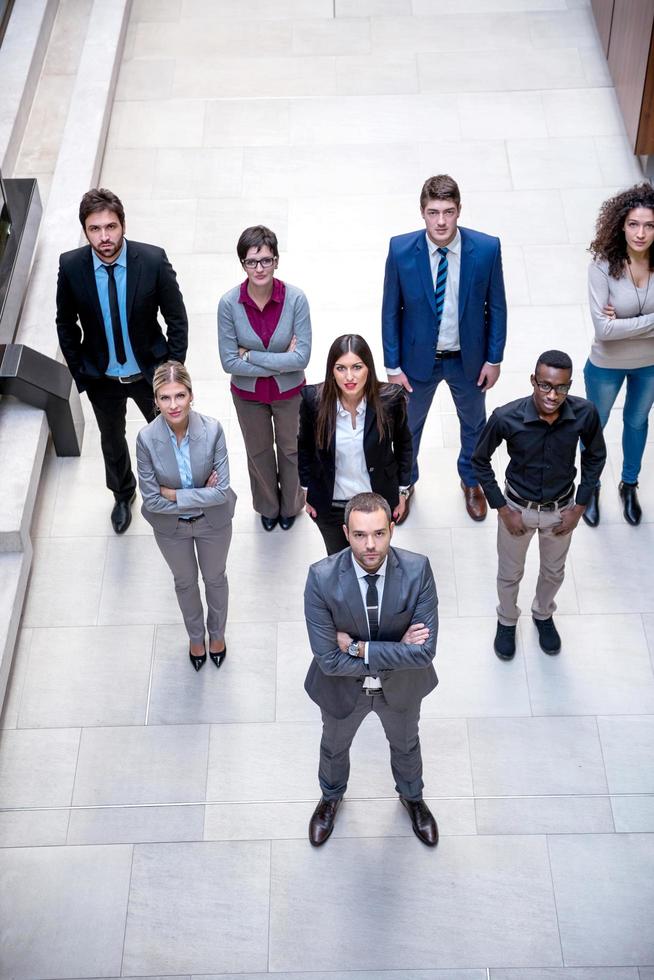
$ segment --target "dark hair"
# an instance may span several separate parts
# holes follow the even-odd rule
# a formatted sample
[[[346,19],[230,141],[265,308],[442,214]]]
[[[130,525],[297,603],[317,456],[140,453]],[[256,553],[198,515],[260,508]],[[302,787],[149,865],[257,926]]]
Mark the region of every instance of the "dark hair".
[[[535,373],[541,365],[572,372],[573,368],[572,360],[568,354],[559,350],[549,350],[542,353],[538,358],[535,368]]]
[[[277,237],[273,231],[262,225],[257,225],[246,228],[241,234],[237,243],[237,254],[241,264],[245,259],[248,252],[252,248],[258,250],[265,246],[269,248],[275,258],[279,258],[278,245]]]
[[[82,197],[79,208],[79,219],[82,226],[85,230],[85,222],[89,215],[104,210],[108,210],[114,212],[118,218],[122,228],[125,226],[125,214],[123,206],[118,196],[109,190],[104,188],[93,188],[86,192]]]
[[[654,210],[654,187],[646,181],[623,191],[604,202],[601,206],[597,220],[595,237],[590,245],[589,250],[595,259],[605,259],[608,263],[609,275],[616,279],[622,276],[625,266],[629,261],[624,230],[624,223],[630,211],[640,207]],[[654,271],[654,249],[649,249],[649,269]]]
[[[458,185],[454,179],[448,175],[443,174],[430,177],[424,184],[421,191],[420,200],[421,209],[423,210],[427,203],[430,199],[443,200],[451,200],[456,204],[457,208],[460,206],[461,198]]]
[[[346,353],[353,353],[362,361],[368,370],[368,374],[364,391],[364,396],[375,411],[379,436],[383,440],[386,417],[379,391],[384,387],[377,379],[372,352],[364,338],[355,334],[346,334],[336,338],[329,349],[326,366],[325,380],[319,387],[319,404],[316,423],[316,444],[319,449],[327,449],[335,432],[336,404],[339,397],[339,391],[334,374],[334,367],[339,358]]]
[[[379,494],[372,492],[362,492],[352,497],[346,505],[344,515],[344,523],[349,529],[349,519],[352,512],[355,511],[366,513],[372,513],[381,509],[386,515],[389,525],[392,521],[392,516],[390,507],[386,499]]]

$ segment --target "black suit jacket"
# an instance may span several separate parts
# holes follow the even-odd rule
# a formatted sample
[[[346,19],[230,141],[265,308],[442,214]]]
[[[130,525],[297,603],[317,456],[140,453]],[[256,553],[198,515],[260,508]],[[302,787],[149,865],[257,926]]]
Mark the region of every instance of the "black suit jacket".
[[[127,280],[126,303],[129,335],[135,357],[144,376],[151,382],[155,367],[169,358],[184,362],[188,340],[188,323],[186,311],[175,273],[163,248],[127,240]],[[61,254],[58,277],[56,322],[60,348],[79,391],[84,391],[88,383],[103,376],[108,365],[109,355],[104,324],[96,285],[91,246],[86,246]],[[166,337],[157,319],[160,309],[167,327]]]
[[[371,404],[367,403],[364,431],[364,453],[372,489],[386,499],[392,511],[399,502],[399,486],[408,486],[411,481],[411,470],[413,458],[412,440],[407,420],[406,395],[401,385],[383,384],[380,392],[386,415],[385,437],[380,440],[377,428],[377,416]],[[315,429],[319,405],[320,385],[309,385],[302,389],[298,446],[298,466],[301,485],[308,488],[307,501],[320,515],[328,512],[332,504],[335,478],[335,435],[327,449],[319,450],[316,444]]]
[[[425,556],[395,548],[389,550],[377,639],[368,643],[368,666],[363,659],[340,651],[336,638],[336,631],[344,631],[357,640],[368,640],[369,634],[366,613],[352,560],[352,552],[349,548],[313,564],[310,568],[305,589],[305,615],[313,658],[305,682],[305,689],[311,698],[334,718],[345,718],[353,711],[361,689],[362,680],[369,675],[379,675],[387,702],[396,711],[413,709],[438,683],[432,662],[436,651],[438,625],[436,588],[429,561]],[[422,645],[400,642],[408,627],[420,621],[429,628],[429,639]]]

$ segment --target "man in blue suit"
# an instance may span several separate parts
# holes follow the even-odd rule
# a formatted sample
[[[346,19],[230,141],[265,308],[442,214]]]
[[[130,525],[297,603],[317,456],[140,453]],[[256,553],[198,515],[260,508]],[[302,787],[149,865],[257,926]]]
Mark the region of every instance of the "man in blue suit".
[[[385,272],[382,317],[384,359],[389,381],[402,384],[410,394],[408,414],[414,449],[412,488],[418,478],[418,453],[424,424],[438,384],[444,379],[450,389],[460,423],[461,447],[458,459],[458,470],[469,516],[478,522],[485,519],[488,507],[472,468],[471,457],[486,420],[485,392],[497,382],[505,344],[507,315],[499,239],[458,225],[461,208],[459,188],[455,180],[446,174],[428,178],[422,189],[419,205],[426,229],[391,238]]]

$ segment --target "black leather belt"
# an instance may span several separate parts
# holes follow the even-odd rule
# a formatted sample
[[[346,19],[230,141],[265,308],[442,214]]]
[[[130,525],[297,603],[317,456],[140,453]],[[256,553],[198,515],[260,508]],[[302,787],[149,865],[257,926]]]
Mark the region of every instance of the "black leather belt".
[[[455,358],[460,357],[462,351],[458,350],[436,350],[434,355],[436,360],[440,360],[451,359]]]
[[[561,508],[567,504],[573,497],[574,487],[563,496],[554,501],[539,502],[531,501],[521,498],[507,487],[505,491],[506,496],[512,501],[525,508],[540,511],[553,511]]]
[[[366,695],[371,696],[378,695],[382,693],[382,687],[376,687],[372,688],[370,687],[366,687],[364,688]]]
[[[105,378],[112,381],[123,384],[128,384],[133,383],[139,381],[143,379],[143,374],[139,372],[139,373],[128,376],[119,376],[105,375]]]

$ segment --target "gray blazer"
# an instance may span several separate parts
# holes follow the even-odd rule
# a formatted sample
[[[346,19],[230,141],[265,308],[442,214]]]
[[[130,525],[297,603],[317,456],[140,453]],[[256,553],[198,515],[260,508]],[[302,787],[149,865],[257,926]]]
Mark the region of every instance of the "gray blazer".
[[[136,446],[139,487],[143,500],[141,512],[154,529],[162,534],[175,535],[179,514],[205,514],[208,522],[215,528],[224,527],[232,518],[237,497],[229,484],[229,468],[225,438],[221,424],[213,418],[191,411],[189,418],[189,434],[191,469],[194,481],[194,489],[181,489],[181,480],[168,426],[162,416],[158,416],[138,433]],[[177,490],[177,502],[167,501],[160,493],[160,485]],[[213,469],[217,472],[218,484],[210,489],[204,485]]]
[[[303,292],[295,286],[286,283],[284,304],[279,322],[266,349],[261,339],[252,329],[244,306],[239,302],[240,284],[223,295],[218,304],[218,343],[221,362],[224,370],[232,375],[232,382],[242,390],[254,392],[257,378],[273,376],[281,393],[301,385],[305,378],[304,371],[308,364],[311,352],[311,322],[308,302]],[[250,351],[249,360],[245,361],[239,354],[238,347],[243,347]],[[294,334],[298,340],[294,352],[286,352]]]
[[[313,564],[310,568],[305,589],[305,615],[313,658],[305,682],[305,689],[311,698],[332,717],[345,718],[353,711],[363,678],[373,674],[379,676],[387,702],[393,709],[401,711],[418,704],[438,683],[432,661],[435,655],[438,625],[436,587],[428,558],[402,549],[390,548],[382,602],[378,638],[369,642],[368,653],[369,664],[340,650],[336,641],[336,630],[348,632],[355,640],[367,640],[369,636],[366,614],[349,548]],[[428,640],[422,645],[399,642],[409,626],[418,622],[424,623],[431,631]]]

